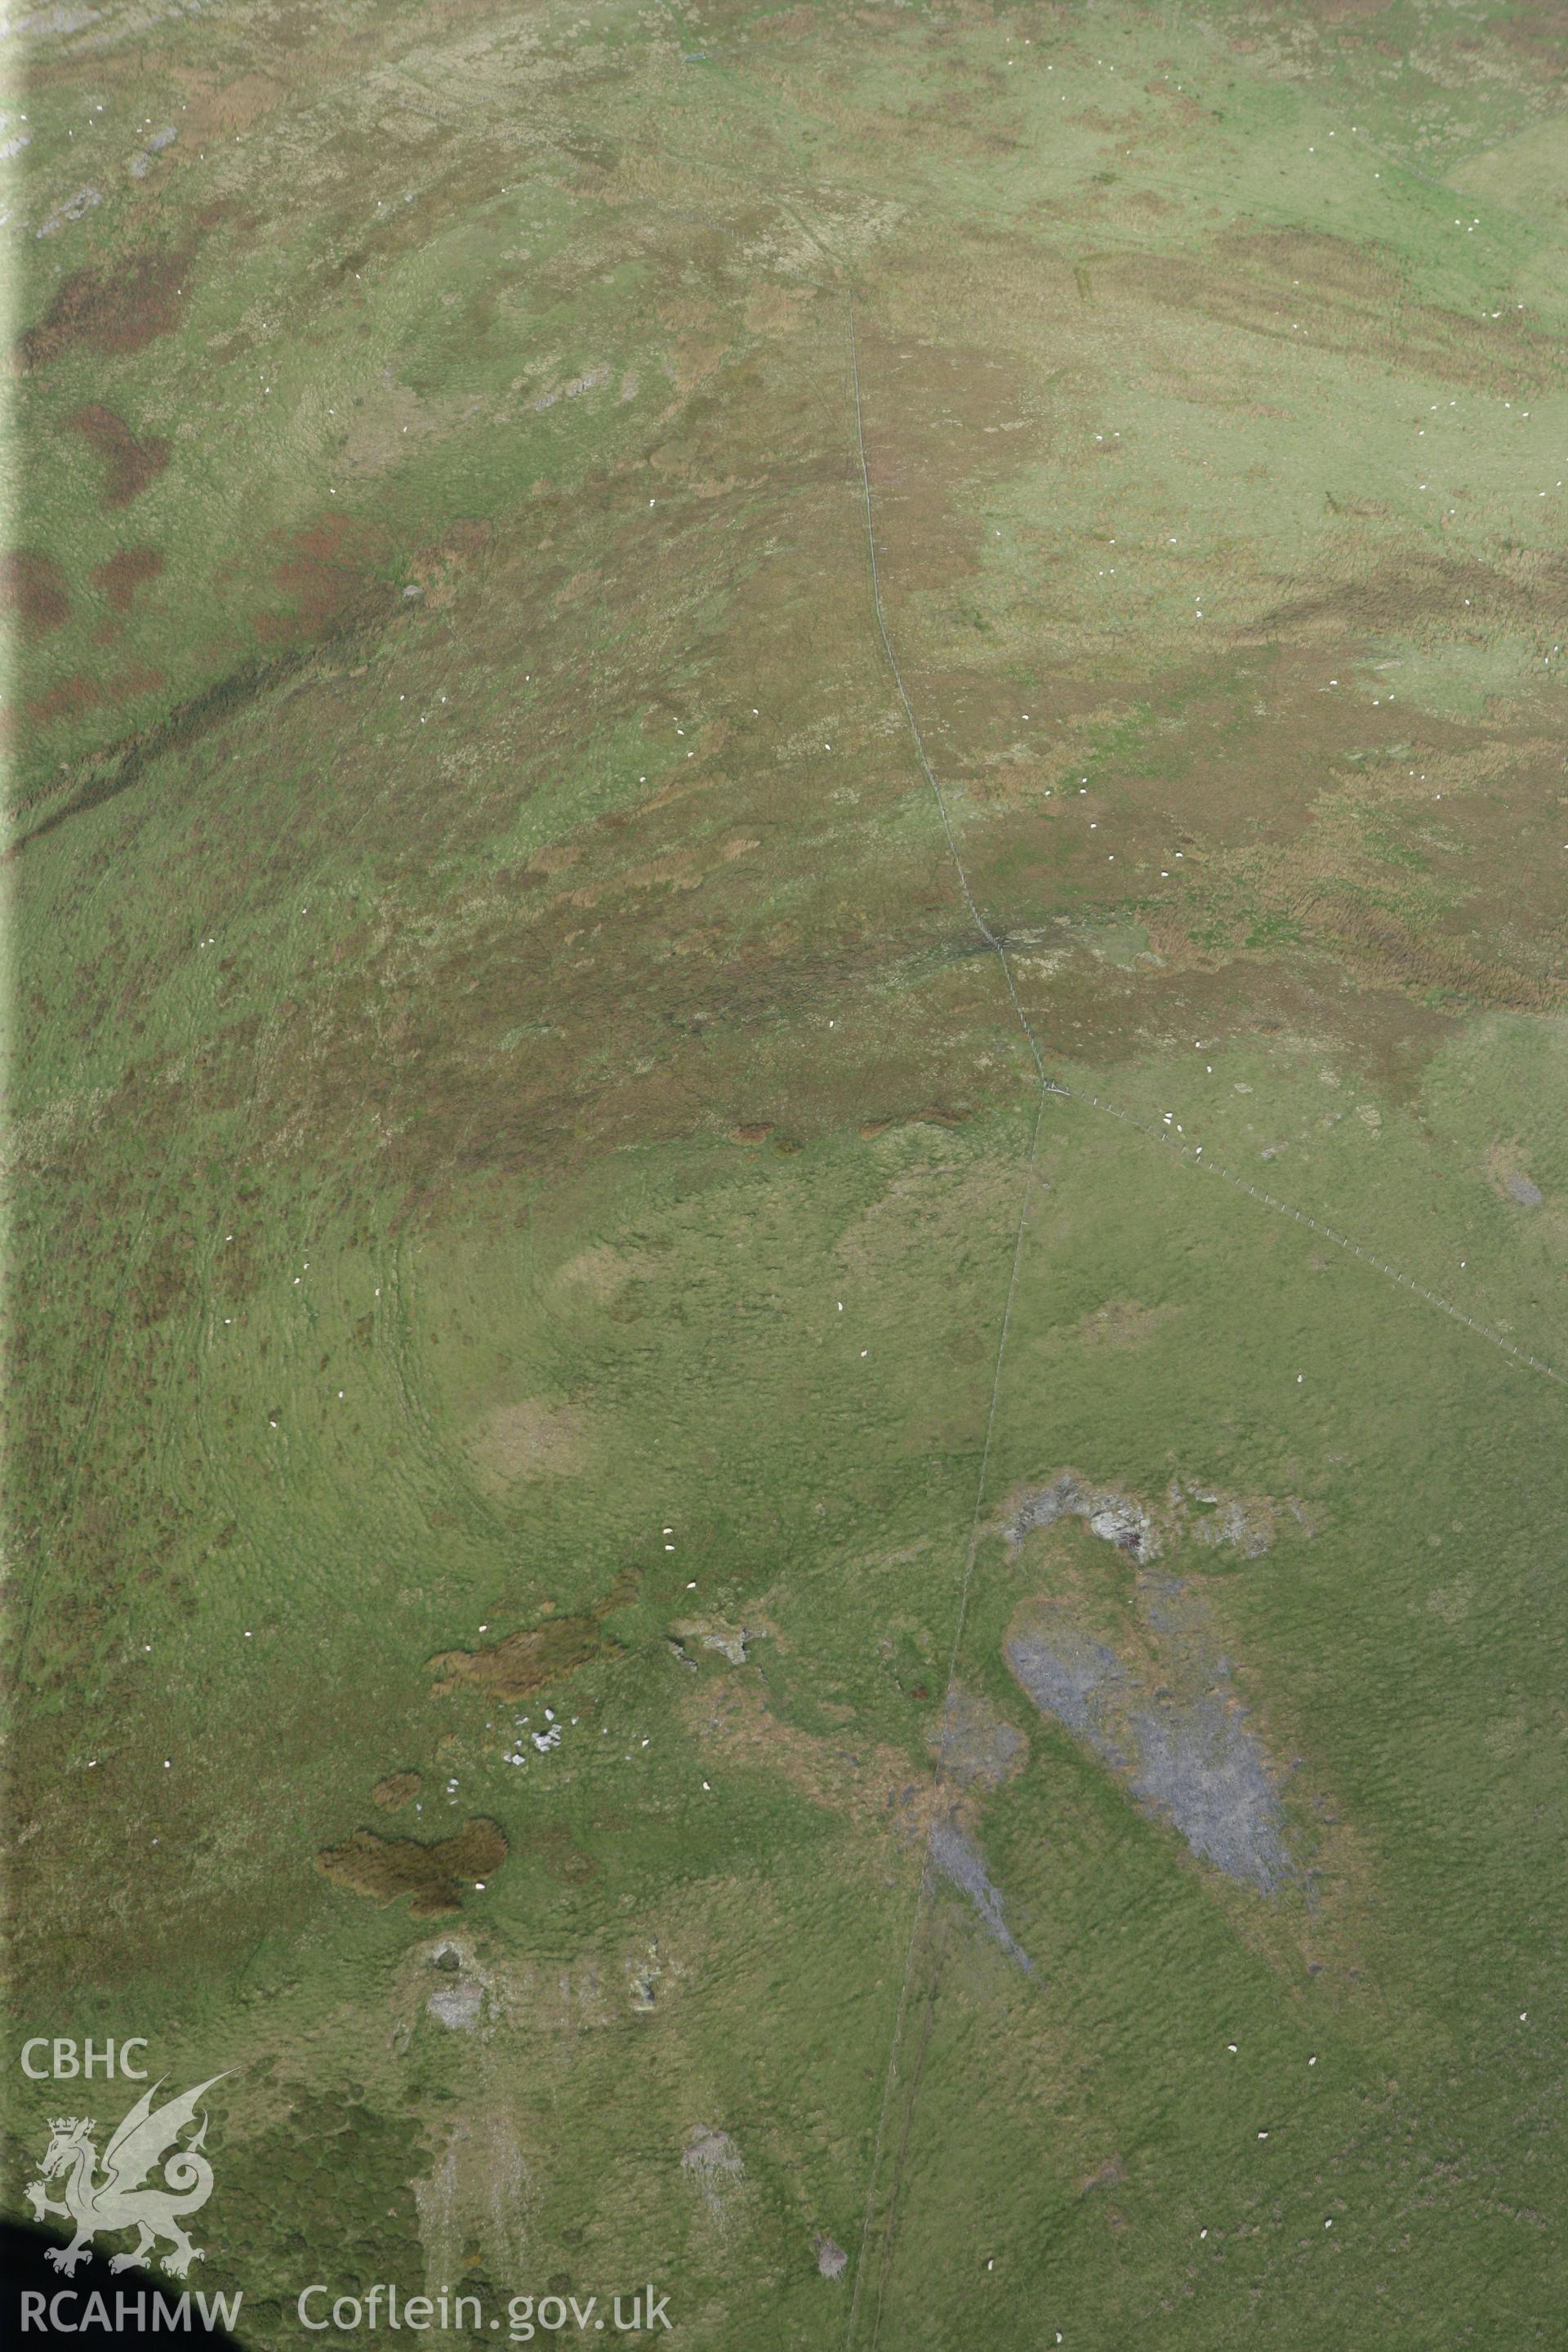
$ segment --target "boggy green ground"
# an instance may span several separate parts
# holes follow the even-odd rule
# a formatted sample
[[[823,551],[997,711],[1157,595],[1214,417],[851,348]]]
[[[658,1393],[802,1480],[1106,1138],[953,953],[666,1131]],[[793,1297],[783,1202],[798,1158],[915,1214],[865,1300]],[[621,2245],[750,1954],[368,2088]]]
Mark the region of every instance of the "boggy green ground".
[[[12,1221],[10,2023],[23,2035],[142,2034],[173,2085],[216,2074],[202,2285],[244,2288],[246,2341],[296,2345],[300,2285],[610,2294],[657,2281],[688,2346],[1389,2347],[1552,2343],[1560,1950],[1562,1386],[1242,1187],[1317,1219],[1532,1356],[1567,1371],[1561,627],[1564,201],[1555,22],[1533,9],[526,9],[476,5],[37,15],[16,37],[11,209]],[[1289,1869],[1269,1894],[1225,1875],[1089,1738],[1041,1712],[1008,1657],[1027,1634],[1113,1660],[1125,1721],[1216,1701],[1262,1772]],[[875,625],[851,373],[852,323],[884,611],[967,871],[1055,1078],[1045,1109],[998,965],[976,935]],[[1159,1556],[1121,1549],[1072,1513],[1010,1542],[1008,1509],[1063,1475],[1146,1512]],[[440,1843],[494,1822],[507,1857],[448,1914],[358,1883],[441,1890]],[[5,2198],[18,2210],[48,2116],[87,2095],[13,2076]],[[950,1819],[982,1879],[921,1874]]]

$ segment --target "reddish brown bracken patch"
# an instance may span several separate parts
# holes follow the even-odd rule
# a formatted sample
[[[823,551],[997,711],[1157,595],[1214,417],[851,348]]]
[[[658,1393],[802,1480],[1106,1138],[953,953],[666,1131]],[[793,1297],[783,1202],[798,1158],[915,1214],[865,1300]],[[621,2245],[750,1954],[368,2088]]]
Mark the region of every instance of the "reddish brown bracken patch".
[[[429,1670],[440,1677],[432,1686],[437,1696],[448,1695],[466,1685],[505,1701],[520,1700],[541,1689],[567,1680],[582,1667],[616,1645],[602,1633],[594,1615],[563,1617],[475,1650],[447,1652],[428,1661]]]
[[[115,708],[138,697],[162,688],[166,684],[166,673],[155,668],[143,667],[123,671],[111,677],[97,678],[79,673],[64,680],[27,706],[27,719],[34,727],[46,727],[66,719],[80,718],[99,707]]]
[[[1501,14],[1487,27],[1518,55],[1527,59],[1542,77],[1558,80],[1561,75],[1562,40],[1561,17],[1555,8],[1539,5],[1520,7]]]
[[[437,1916],[461,1908],[466,1887],[490,1877],[506,1861],[510,1844],[494,1821],[477,1817],[467,1821],[453,1837],[427,1844],[410,1839],[386,1839],[366,1829],[356,1829],[343,1845],[319,1853],[318,1866],[337,1885],[366,1896],[381,1906],[410,1896],[412,1917]]]
[[[324,633],[382,600],[384,592],[373,568],[383,551],[382,536],[370,526],[345,516],[329,514],[295,534],[283,559],[273,568],[273,583],[292,600],[292,612],[262,615],[256,621],[256,634],[264,645],[284,644]]]
[[[106,353],[131,352],[179,326],[187,274],[193,257],[189,248],[148,250],[112,268],[78,270],[62,282],[43,319],[22,334],[15,349],[21,368],[33,369],[78,346]]]
[[[0,556],[0,611],[16,616],[26,635],[39,635],[64,625],[70,613],[70,597],[63,573],[54,558],[36,550],[16,550]]]
[[[93,586],[108,598],[117,611],[128,609],[137,589],[160,574],[165,562],[162,551],[149,546],[140,545],[120,550],[112,557],[94,569],[90,576]]]
[[[67,421],[70,428],[81,434],[96,455],[105,460],[108,469],[102,502],[107,509],[128,505],[169,463],[170,443],[163,436],[138,437],[120,416],[100,404],[91,404],[74,413]]]

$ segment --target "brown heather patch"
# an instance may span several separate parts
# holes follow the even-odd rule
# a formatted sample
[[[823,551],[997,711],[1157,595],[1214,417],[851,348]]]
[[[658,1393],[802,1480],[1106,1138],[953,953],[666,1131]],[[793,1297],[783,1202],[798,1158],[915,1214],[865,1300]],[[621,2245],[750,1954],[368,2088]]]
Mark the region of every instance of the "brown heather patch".
[[[1291,902],[1296,918],[1315,946],[1328,946],[1370,982],[1404,987],[1416,993],[1443,995],[1493,1008],[1547,1013],[1560,1013],[1568,1002],[1568,973],[1558,960],[1543,970],[1540,953],[1521,940],[1510,953],[1505,941],[1479,945],[1443,936],[1425,913],[1408,917],[1384,906],[1370,905],[1348,886],[1302,895]]]
[[[65,577],[56,559],[37,550],[8,551],[0,561],[0,611],[16,615],[25,635],[35,637],[63,625],[70,615],[71,601]]]
[[[385,610],[388,590],[374,568],[387,552],[384,536],[374,525],[353,517],[329,512],[295,533],[271,575],[275,585],[292,602],[290,613],[262,614],[252,625],[262,645],[275,646],[314,636]]]
[[[23,333],[15,348],[17,363],[25,370],[36,369],[79,346],[105,355],[131,352],[179,327],[186,300],[187,274],[195,260],[191,247],[146,249],[112,267],[78,270],[63,280],[43,319]]]
[[[1399,770],[1474,751],[1489,739],[1483,729],[1392,704],[1374,709],[1352,686],[1370,639],[1384,634],[1443,641],[1451,631],[1533,626],[1529,615],[1562,594],[1551,562],[1542,560],[1517,577],[1477,563],[1422,556],[1382,562],[1358,579],[1306,593],[1264,614],[1214,661],[1126,673],[1116,698],[1093,690],[1078,667],[1040,660],[1027,684],[933,668],[915,682],[950,725],[947,768],[997,821],[969,844],[971,858],[995,866],[1000,908],[1020,924],[1055,908],[1065,880],[1100,904],[1119,904],[1172,864],[1171,851],[1294,839],[1314,824],[1321,802],[1354,761],[1364,772],[1394,762],[1394,747],[1419,730]],[[1115,867],[1086,828],[1089,817],[1115,834]],[[1075,791],[1074,767],[1094,779],[1087,798]],[[1331,675],[1344,682],[1343,693],[1322,691]]]
[[[426,770],[398,752],[375,778],[407,877],[406,913],[426,905],[419,866],[484,841],[579,748],[585,684],[605,713],[642,715],[669,693],[664,663],[673,629],[711,675],[743,676],[763,719],[739,709],[723,756],[726,834],[765,845],[728,865],[691,839],[712,781],[690,735],[651,773],[646,797],[535,857],[540,873],[563,866],[599,906],[521,898],[521,872],[501,873],[465,911],[465,936],[414,952],[415,928],[321,976],[310,1032],[287,1031],[267,1072],[273,1131],[324,1143],[369,1107],[387,1118],[387,1179],[420,1201],[461,1170],[552,1167],[633,1137],[689,1135],[774,1120],[794,1138],[908,1117],[1007,1080],[975,1078],[973,1027],[1002,1020],[994,971],[943,980],[937,1019],[916,1038],[879,1027],[868,1061],[823,1065],[779,1026],[800,1011],[875,989],[901,955],[941,939],[967,957],[972,935],[939,845],[893,853],[855,829],[922,785],[901,734],[879,732],[838,764],[845,732],[834,720],[835,764],[776,749],[797,733],[816,740],[822,709],[885,709],[889,694],[866,605],[858,517],[841,495],[842,450],[825,459],[822,415],[795,378],[843,364],[842,316],[824,302],[806,311],[794,341],[804,355],[751,409],[733,404],[726,375],[700,431],[721,434],[724,471],[764,467],[776,493],[747,525],[752,537],[781,532],[781,558],[715,588],[726,502],[688,516],[610,479],[539,499],[493,536],[482,568],[466,542],[448,551],[465,656],[480,676],[530,667],[528,724],[460,788],[431,796]],[[1147,698],[1158,740],[1130,737],[1104,769],[1103,803],[1146,863],[1165,864],[1174,803],[1190,832],[1219,818],[1221,839],[1300,833],[1329,760],[1370,735],[1316,689],[1311,651],[1243,648],[1259,674],[1130,680],[1120,699]],[[1277,980],[1175,931],[1152,942],[1184,968],[1112,981],[1103,966],[1062,971],[1044,993],[1058,1047],[1135,1052],[1150,1029],[1190,1026],[1183,997],[1212,1000],[1197,1033],[1279,993],[1308,999],[1327,1034],[1367,1020],[1368,992],[1342,990],[1338,1009],[1307,979]],[[906,352],[931,469],[952,471],[965,440],[984,467],[1015,467],[1032,436],[1000,429],[1018,415],[1020,377],[977,368],[982,388],[908,336],[888,334],[862,316],[868,435],[905,447],[900,386],[872,382],[870,358]],[[1098,903],[1124,904],[1123,864],[1089,866],[1086,845],[1064,855],[1033,793],[1051,758],[1040,759],[1011,817],[969,829],[989,905],[1020,926],[1049,914],[1074,883]],[[918,706],[980,762],[1007,750],[1022,709],[1070,716],[1059,756],[1078,755],[1096,739],[1105,685],[1060,664],[1028,691],[956,669],[911,682]],[[329,614],[367,583],[374,540],[335,513],[294,550],[295,585]],[[1393,575],[1380,586],[1302,603],[1274,619],[1333,655],[1366,619],[1402,613]],[[1369,1053],[1421,1059],[1443,1030],[1384,995]],[[1408,571],[1435,614],[1461,603],[1480,566]],[[303,695],[279,713],[280,742],[308,759],[320,708]],[[554,617],[553,598],[591,562],[605,583],[595,603]],[[496,1043],[531,1017],[541,1026],[524,1063]],[[771,855],[805,827],[823,829],[810,860]],[[840,822],[832,795],[840,774],[860,792],[859,812]],[[942,435],[941,419],[969,401],[976,431]],[[894,525],[920,553],[921,516],[914,506]],[[365,1022],[384,1024],[384,1051],[365,1055]],[[897,635],[900,594],[878,508]],[[318,833],[331,839],[335,802],[322,797]],[[332,723],[353,740],[339,683]],[[771,1062],[765,1085],[756,1083],[760,1039]],[[600,921],[610,891],[622,911]]]
[[[27,705],[27,718],[34,726],[40,728],[79,718],[99,708],[116,709],[142,696],[162,689],[166,683],[166,673],[157,668],[139,667],[102,678],[78,674],[63,681]]]
[[[901,664],[915,653],[898,607],[919,592],[948,588],[978,573],[978,531],[969,504],[978,484],[1013,473],[1033,451],[1038,390],[1011,354],[957,343],[933,348],[923,338],[919,316],[921,292],[936,295],[915,265],[900,288],[903,322],[863,312],[857,318],[867,463],[876,517],[879,560]],[[1074,300],[1070,271],[1047,258],[1036,299]]]
[[[546,1621],[535,1628],[520,1631],[472,1651],[455,1650],[429,1659],[426,1670],[437,1676],[433,1695],[445,1697],[468,1687],[487,1696],[509,1701],[521,1698],[568,1677],[599,1657],[619,1655],[621,1645],[602,1631],[602,1621],[636,1597],[637,1571],[628,1570],[607,1595],[585,1612]]]
[[[1514,549],[1488,560],[1475,555],[1455,557],[1406,547],[1392,557],[1380,552],[1374,562],[1357,564],[1353,574],[1298,593],[1263,611],[1250,634],[1258,649],[1289,639],[1299,658],[1314,652],[1318,658],[1361,660],[1368,635],[1384,632],[1477,635],[1513,625],[1538,630],[1542,602],[1561,604],[1568,585],[1568,561],[1558,551]],[[1375,726],[1369,707],[1359,705],[1363,726]],[[1395,711],[1384,710],[1384,726],[1393,728]]]
[[[461,1908],[466,1888],[492,1875],[507,1859],[510,1845],[495,1822],[479,1816],[467,1822],[454,1837],[428,1844],[412,1839],[388,1839],[364,1829],[356,1830],[343,1845],[321,1851],[317,1865],[336,1885],[384,1906],[405,1897],[411,1898],[411,1916],[417,1918],[441,1916]]]
[[[93,586],[105,595],[116,611],[125,611],[132,602],[136,590],[159,575],[165,567],[163,552],[150,546],[139,545],[118,551],[110,560],[95,568],[90,576]]]
[[[80,434],[97,456],[106,461],[107,472],[102,500],[105,510],[128,506],[145,486],[168,466],[171,444],[161,436],[140,439],[118,415],[99,403],[80,408],[66,420],[68,427]]]
[[[1278,951],[1213,954],[1202,962],[1122,973],[1086,957],[1045,980],[1025,967],[1017,975],[1020,994],[1044,1048],[1104,1066],[1190,1048],[1193,1035],[1212,1036],[1215,1045],[1300,1035],[1329,1039],[1391,1102],[1414,1103],[1429,1061],[1456,1034],[1458,1015],[1419,1003],[1395,987],[1358,982],[1327,959],[1283,955]]]
[[[1526,4],[1500,14],[1489,22],[1487,32],[1500,38],[1555,89],[1561,88],[1563,64],[1563,18],[1555,0],[1526,0]]]
[[[1421,719],[1418,740],[1352,765],[1344,761],[1314,811],[1314,825],[1293,842],[1218,846],[1203,860],[1189,855],[1185,903],[1145,918],[1152,944],[1166,954],[1184,923],[1220,950],[1239,948],[1258,929],[1285,925],[1304,947],[1331,953],[1366,987],[1452,996],[1522,1010],[1555,1011],[1568,995],[1555,876],[1562,823],[1560,784],[1549,742]]]
[[[899,940],[934,939],[962,921],[951,868],[923,844],[892,856],[867,822],[921,786],[905,751],[876,738],[835,773],[820,751],[822,698],[842,711],[887,696],[868,632],[851,510],[798,478],[791,457],[775,509],[790,553],[731,582],[715,612],[714,569],[730,542],[707,512],[672,515],[616,482],[530,508],[461,593],[462,646],[476,671],[509,675],[528,647],[527,715],[463,789],[433,795],[421,757],[395,750],[376,772],[388,839],[401,846],[410,913],[424,904],[433,859],[487,841],[526,795],[547,793],[580,749],[584,691],[602,713],[641,717],[661,692],[671,630],[715,673],[743,667],[763,722],[742,711],[725,750],[725,835],[693,850],[704,795],[662,800],[666,781],[700,777],[707,738],[673,739],[638,799],[577,833],[571,881],[600,897],[600,907],[522,894],[522,870],[497,873],[429,949],[415,952],[407,925],[358,962],[347,959],[318,993],[311,1036],[287,1035],[268,1070],[278,1132],[328,1137],[367,1102],[388,1119],[387,1181],[425,1189],[464,1168],[553,1167],[628,1136],[689,1134],[772,1118],[805,1139],[853,1120],[955,1104],[973,1089],[959,995],[975,993],[962,963],[951,976],[952,1015],[914,1035],[878,1019],[875,1079],[795,1046],[780,1015],[875,986]],[[605,612],[552,620],[554,586],[578,570],[577,540],[599,541]],[[315,695],[297,696],[281,710],[275,755],[313,759]],[[789,846],[799,825],[832,831],[805,865]],[[496,1045],[531,1017],[540,1024],[525,1059]],[[806,528],[825,535],[835,557],[819,582],[819,551],[796,549]],[[860,793],[856,813],[840,812],[830,793],[846,773]],[[757,1043],[780,1067],[758,1100]],[[363,1024],[380,1023],[384,1049],[366,1057]],[[727,862],[719,852],[735,837],[765,845]],[[338,686],[332,722],[352,743],[353,731]],[[624,885],[660,869],[671,878],[651,890]],[[739,419],[741,431],[766,437],[767,416]],[[676,941],[695,931],[701,954],[674,953]],[[821,433],[804,408],[788,432]],[[329,835],[341,794],[321,803]],[[611,890],[624,911],[601,918]]]
[[[1549,736],[1521,724],[1443,718],[1400,702],[1376,708],[1352,684],[1379,634],[1439,646],[1458,630],[1520,626],[1556,592],[1550,560],[1504,572],[1424,558],[1383,564],[1363,580],[1298,601],[1201,674],[1130,677],[1121,703],[1079,714],[1072,732],[1038,750],[1020,722],[1019,690],[1003,686],[966,696],[950,759],[990,821],[969,828],[965,850],[980,901],[1015,932],[1065,913],[1122,913],[1144,926],[1152,955],[1180,968],[1226,963],[1249,945],[1289,953],[1291,942],[1333,953],[1366,990],[1447,991],[1509,1005],[1553,1008],[1564,986],[1557,887],[1563,803]],[[1087,1017],[1100,1034],[1136,1023],[1156,981],[1146,963],[1133,979],[1099,971]],[[1081,993],[1085,974],[1068,970],[1045,992],[1058,1002]],[[1028,688],[1034,708],[1065,699],[1049,675]],[[1094,780],[1087,795],[1070,788],[1076,764]],[[979,773],[992,788],[982,796],[968,781]]]
[[[247,72],[226,82],[210,74],[179,66],[172,69],[174,80],[188,93],[181,127],[182,146],[198,148],[203,140],[219,133],[243,131],[273,111],[291,95],[285,84],[259,72]]]
[[[817,11],[810,5],[801,5],[762,15],[752,20],[751,37],[757,40],[786,43],[813,37],[820,33],[820,22]]]
[[[372,1792],[374,1802],[386,1810],[395,1810],[411,1801],[417,1794],[423,1783],[421,1774],[415,1770],[404,1770],[385,1777],[376,1783]]]
[[[1300,346],[1293,329],[1307,305],[1312,322],[1310,346],[1381,361],[1402,371],[1511,395],[1521,383],[1552,384],[1562,381],[1564,362],[1559,345],[1546,332],[1524,324],[1482,320],[1405,297],[1400,274],[1382,257],[1342,240],[1313,232],[1282,231],[1223,235],[1210,255],[1100,254],[1090,260],[1097,297],[1123,304],[1142,323],[1151,302],[1176,310],[1188,321],[1205,320]]]
[[[517,1700],[570,1677],[588,1663],[619,1647],[602,1634],[597,1620],[591,1614],[553,1619],[531,1631],[519,1632],[473,1652],[458,1650],[436,1655],[427,1662],[427,1670],[439,1678],[432,1685],[435,1696],[450,1696],[466,1686],[503,1700]]]

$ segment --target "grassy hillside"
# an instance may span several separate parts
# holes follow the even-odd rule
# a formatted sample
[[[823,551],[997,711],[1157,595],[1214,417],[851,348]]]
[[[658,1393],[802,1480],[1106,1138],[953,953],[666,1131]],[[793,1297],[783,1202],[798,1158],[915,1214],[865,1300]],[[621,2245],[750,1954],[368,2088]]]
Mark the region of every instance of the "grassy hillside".
[[[201,2286],[243,2288],[247,2345],[300,2345],[299,2288],[627,2296],[653,2279],[692,2352],[774,2347],[1521,2347],[1557,2340],[1564,1486],[1568,1179],[1563,628],[1567,280],[1559,21],[1539,6],[593,6],[251,0],[235,11],[41,10],[8,39],[10,1232],[8,2019],[16,2036],[146,2035],[154,2073],[215,2089]],[[19,2213],[63,2088],[14,2074],[4,2200]]]

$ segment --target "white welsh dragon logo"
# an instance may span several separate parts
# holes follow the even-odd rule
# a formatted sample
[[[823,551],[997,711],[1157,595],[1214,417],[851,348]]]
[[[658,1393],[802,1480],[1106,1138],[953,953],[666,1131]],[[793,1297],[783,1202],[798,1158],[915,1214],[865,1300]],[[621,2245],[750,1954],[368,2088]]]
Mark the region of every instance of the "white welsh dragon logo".
[[[169,2240],[171,2250],[161,2257],[163,2268],[175,2278],[184,2277],[192,2260],[204,2260],[203,2250],[193,2246],[182,2221],[205,2203],[213,2186],[213,2169],[202,2151],[207,2117],[186,2147],[176,2147],[177,2137],[191,2123],[203,2095],[221,2074],[153,2110],[160,2082],[144,2093],[116,2127],[102,2157],[102,2179],[94,2179],[100,2159],[92,2138],[98,2126],[91,2117],[53,2117],[40,2177],[26,2191],[37,2220],[58,2214],[75,2223],[75,2237],[67,2248],[46,2248],[47,2260],[70,2276],[97,2233],[137,2229],[140,2240],[131,2251],[112,2257],[109,2268],[116,2273],[146,2260],[159,2240]],[[49,2199],[47,2185],[64,2175],[63,2202]],[[147,2176],[161,2163],[163,2182],[150,2186]]]

